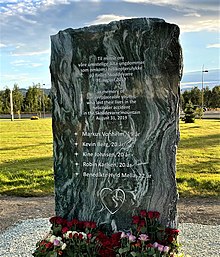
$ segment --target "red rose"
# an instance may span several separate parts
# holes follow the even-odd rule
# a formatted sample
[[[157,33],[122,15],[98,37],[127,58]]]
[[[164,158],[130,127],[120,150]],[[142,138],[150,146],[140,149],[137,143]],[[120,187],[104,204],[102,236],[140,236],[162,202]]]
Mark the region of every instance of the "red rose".
[[[62,227],[62,234],[64,234],[70,229],[68,227],[64,227],[63,229]]]
[[[63,253],[60,249],[58,252],[58,256],[59,254],[60,256],[64,254]]]
[[[65,225],[67,222],[64,218],[57,216],[59,217],[53,217],[49,219],[51,220],[49,220],[51,224],[61,225]]]
[[[90,239],[92,238],[92,234],[90,232],[88,235],[87,233],[87,238]]]
[[[117,232],[119,233],[112,234],[111,239],[111,243],[112,247],[119,247],[120,245],[121,232]]]
[[[158,219],[160,217],[160,213],[156,211],[154,213],[154,217]]]
[[[40,242],[40,246],[45,245],[46,244],[46,240],[45,242],[44,240]]]
[[[78,236],[81,241],[83,239],[83,235],[80,233]]]
[[[90,227],[93,229],[97,227],[96,222],[90,222]]]
[[[86,221],[85,223],[84,221],[84,225],[86,228],[90,228],[90,222]]]
[[[171,234],[173,234],[178,235],[179,231],[178,229],[172,229]]]
[[[143,219],[142,218],[139,222],[140,227],[144,227],[146,224],[145,220]]]
[[[147,215],[147,211],[146,210],[142,210],[141,209],[140,214],[142,217],[146,217]]]
[[[76,225],[80,222],[76,219],[72,219],[71,221],[67,221],[66,223],[67,227],[72,228],[72,226]]]
[[[45,243],[45,246],[47,249],[52,247],[54,245],[50,242],[49,241],[46,245]]]
[[[77,226],[80,230],[84,228],[85,226],[85,222],[83,221],[78,221]]]
[[[66,224],[68,228],[71,228],[73,225],[71,221],[67,221],[67,224]]]
[[[178,229],[166,228],[165,231],[167,234],[172,235],[178,235],[179,231]]]
[[[55,224],[56,222],[57,217],[51,217],[49,220],[51,224]]]
[[[79,237],[78,233],[74,233],[76,234],[72,235],[72,237],[77,238]],[[71,232],[71,234],[72,234],[72,233]]]
[[[173,241],[173,236],[169,235],[167,239],[168,242],[172,243]]]
[[[152,211],[148,211],[148,213],[147,214],[149,219],[152,219],[154,216],[154,212]]]
[[[135,215],[135,216],[132,217],[132,223],[134,224],[138,224],[140,221],[140,217]]]
[[[93,228],[91,229],[96,228],[96,223],[94,222],[84,222],[84,226],[87,228]]]

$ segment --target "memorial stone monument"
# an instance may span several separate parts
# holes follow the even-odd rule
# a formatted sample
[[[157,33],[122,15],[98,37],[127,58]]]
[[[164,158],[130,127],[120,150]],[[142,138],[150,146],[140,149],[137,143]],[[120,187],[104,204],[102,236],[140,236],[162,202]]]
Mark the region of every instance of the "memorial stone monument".
[[[52,45],[50,70],[52,83],[53,122],[55,190],[56,214],[68,219],[75,218],[82,220],[95,221],[100,225],[113,230],[126,229],[130,227],[131,217],[137,210],[145,209],[161,212],[161,223],[172,227],[176,226],[176,215],[177,191],[175,178],[176,148],[179,137],[178,121],[179,113],[179,83],[181,78],[182,66],[181,47],[178,40],[179,34],[179,27],[159,19],[138,18],[112,22],[106,25],[99,25],[76,29],[66,29],[51,37]]]

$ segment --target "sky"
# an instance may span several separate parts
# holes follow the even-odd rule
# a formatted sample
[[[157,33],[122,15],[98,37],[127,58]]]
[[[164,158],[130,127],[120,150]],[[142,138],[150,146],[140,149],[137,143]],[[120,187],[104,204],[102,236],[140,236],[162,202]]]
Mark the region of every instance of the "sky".
[[[101,0],[86,1],[72,0],[0,0],[0,90],[7,88],[13,88],[14,84],[18,84],[19,88],[27,88],[32,85],[40,83],[44,88],[51,88],[49,67],[50,63],[50,36],[68,28],[79,28],[91,25],[108,23],[113,20],[119,20],[136,17],[157,18],[162,18],[167,22],[176,24],[181,28],[180,41],[183,51],[183,62],[184,66],[181,87],[201,86],[201,74],[203,74],[204,81],[204,85],[211,86],[220,85],[220,34],[219,30],[220,24],[220,6],[219,1],[215,0],[116,0],[109,1]],[[206,73],[202,73],[203,69],[209,71]]]

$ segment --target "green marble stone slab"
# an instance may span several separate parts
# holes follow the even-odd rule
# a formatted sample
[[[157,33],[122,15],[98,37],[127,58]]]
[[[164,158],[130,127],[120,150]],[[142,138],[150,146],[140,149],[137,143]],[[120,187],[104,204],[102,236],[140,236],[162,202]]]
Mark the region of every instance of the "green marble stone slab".
[[[116,230],[126,229],[130,227],[131,216],[138,210],[143,209],[158,211],[161,213],[161,222],[165,225],[176,227],[177,223],[176,203],[178,198],[175,175],[176,163],[176,148],[179,137],[178,121],[179,117],[179,86],[182,70],[182,62],[181,47],[179,43],[179,27],[159,19],[138,18],[113,22],[106,25],[91,26],[79,29],[67,29],[51,37],[51,69],[53,114],[54,162],[56,214],[69,219],[74,218],[85,220],[95,221],[109,229]]]

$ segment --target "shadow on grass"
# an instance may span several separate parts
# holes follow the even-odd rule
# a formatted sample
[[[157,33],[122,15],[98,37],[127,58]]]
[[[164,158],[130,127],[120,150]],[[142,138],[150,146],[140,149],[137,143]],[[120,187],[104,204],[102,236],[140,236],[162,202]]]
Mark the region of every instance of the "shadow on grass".
[[[194,196],[192,195],[207,196],[220,196],[220,185],[219,181],[214,181],[210,179],[206,179],[192,178],[181,177],[177,178],[177,183],[180,193],[184,195],[189,195]],[[191,191],[190,195],[189,192],[187,194],[187,190],[190,191]],[[181,189],[183,185],[184,190],[182,191]]]
[[[208,161],[204,162],[205,161],[201,162],[185,164],[181,163],[182,164],[177,164],[177,171],[181,173],[187,172],[185,173],[189,174],[191,173],[193,174],[197,174],[199,177],[199,174],[220,174],[220,172],[218,169],[219,165],[219,161],[217,158],[213,158]]]
[[[19,160],[12,160],[14,161],[7,162],[0,164],[0,173],[5,171],[10,172],[28,171],[37,170],[47,170],[52,169],[53,165],[53,157],[43,157],[39,158],[31,158]]]
[[[14,162],[5,163],[0,165],[0,190],[1,194],[7,195],[22,196],[41,196],[53,194],[54,188],[54,176],[52,168],[52,157],[45,157],[41,158],[32,158],[18,161]]]
[[[214,134],[212,135],[200,136],[184,139],[180,139],[179,148],[202,148],[218,146],[220,143],[220,134]]]
[[[52,141],[51,143],[41,143],[29,145],[16,146],[6,147],[0,147],[0,150],[4,151],[9,150],[13,150],[24,149],[36,147],[40,146],[44,145],[43,146],[47,145],[51,145],[52,148],[53,143],[52,145]]]

